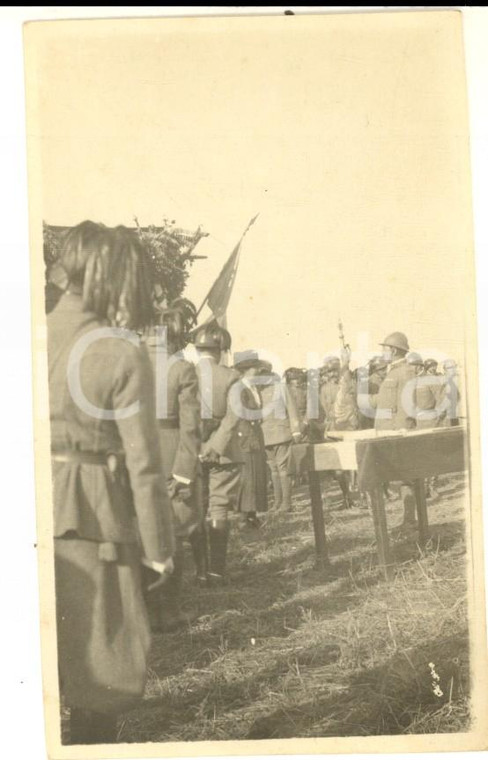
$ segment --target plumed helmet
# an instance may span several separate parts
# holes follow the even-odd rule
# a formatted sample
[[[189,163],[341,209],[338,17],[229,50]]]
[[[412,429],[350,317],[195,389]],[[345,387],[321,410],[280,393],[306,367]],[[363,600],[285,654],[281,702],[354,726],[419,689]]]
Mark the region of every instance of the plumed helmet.
[[[413,366],[423,366],[423,361],[421,355],[416,352],[411,352],[407,353],[406,359],[407,363]]]
[[[407,337],[404,333],[400,332],[394,332],[389,334],[380,345],[399,349],[408,352],[409,350],[409,346]]]

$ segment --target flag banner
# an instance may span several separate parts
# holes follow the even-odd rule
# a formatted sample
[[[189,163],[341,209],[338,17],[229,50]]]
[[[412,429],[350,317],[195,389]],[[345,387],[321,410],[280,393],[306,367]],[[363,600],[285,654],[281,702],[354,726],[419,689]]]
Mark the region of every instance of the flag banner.
[[[241,241],[239,241],[223,268],[220,274],[211,289],[208,295],[207,300],[208,305],[217,321],[221,324],[221,321],[225,316],[230,299],[238,267],[241,245]]]
[[[215,319],[221,327],[226,327],[226,314],[236,276],[239,260],[242,241],[247,232],[257,219],[259,214],[251,219],[216,280],[202,304],[198,312],[199,313],[207,302],[213,314],[206,320],[205,324],[207,324]]]

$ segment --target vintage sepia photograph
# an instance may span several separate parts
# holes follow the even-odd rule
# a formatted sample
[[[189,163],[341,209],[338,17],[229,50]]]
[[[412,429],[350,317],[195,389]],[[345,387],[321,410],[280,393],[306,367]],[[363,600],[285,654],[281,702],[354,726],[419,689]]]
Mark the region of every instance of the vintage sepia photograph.
[[[35,455],[44,701],[48,753],[51,758],[457,750],[484,749],[488,742],[475,281],[469,126],[462,14],[455,10],[325,14],[225,15],[216,16],[34,21],[24,25],[33,333]]]

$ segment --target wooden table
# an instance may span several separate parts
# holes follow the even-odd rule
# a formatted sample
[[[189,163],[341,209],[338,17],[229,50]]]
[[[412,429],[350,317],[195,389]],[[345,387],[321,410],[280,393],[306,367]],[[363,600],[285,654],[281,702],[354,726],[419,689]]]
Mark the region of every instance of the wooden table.
[[[361,431],[329,432],[330,436],[343,439],[314,444],[298,444],[293,446],[290,467],[291,474],[308,473],[308,478],[318,567],[330,567],[326,537],[320,481],[320,473],[327,471],[357,471],[359,490],[369,494],[376,538],[379,564],[387,578],[391,577],[392,570],[386,513],[383,492],[383,483],[396,481],[412,484],[416,502],[420,543],[426,543],[429,533],[428,513],[425,490],[425,479],[437,475],[467,470],[467,433],[464,427],[453,427],[418,431],[392,432]]]

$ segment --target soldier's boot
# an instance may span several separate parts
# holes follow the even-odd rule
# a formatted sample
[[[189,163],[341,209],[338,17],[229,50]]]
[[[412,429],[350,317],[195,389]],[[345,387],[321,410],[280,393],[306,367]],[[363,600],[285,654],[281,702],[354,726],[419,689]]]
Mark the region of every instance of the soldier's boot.
[[[402,485],[401,492],[404,511],[403,527],[411,527],[416,525],[416,503],[415,498],[410,488]]]
[[[285,474],[281,474],[280,477],[282,494],[281,511],[292,511],[292,488],[291,479],[289,475]]]
[[[174,564],[174,570],[162,588],[160,597],[161,611],[159,625],[159,631],[163,633],[168,633],[173,632],[183,627],[187,621],[181,610],[180,605],[181,590],[183,577],[183,548],[180,540],[178,541],[176,551],[173,558]]]
[[[282,484],[279,473],[275,472],[271,472],[271,477],[273,489],[273,495],[274,499],[273,510],[276,511],[281,509],[283,501],[283,497]]]
[[[212,585],[225,585],[227,580],[226,575],[226,565],[229,528],[227,519],[211,520],[208,527],[209,545],[210,553],[208,579]]]
[[[197,585],[204,586],[208,585],[208,560],[207,537],[205,525],[198,528],[190,535],[189,539],[192,551],[195,567]]]

